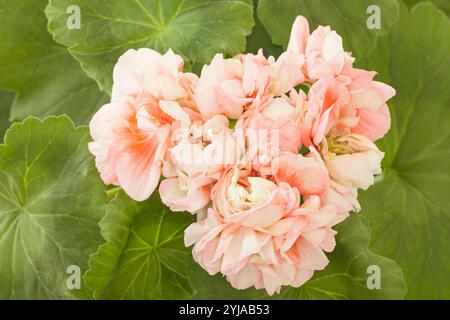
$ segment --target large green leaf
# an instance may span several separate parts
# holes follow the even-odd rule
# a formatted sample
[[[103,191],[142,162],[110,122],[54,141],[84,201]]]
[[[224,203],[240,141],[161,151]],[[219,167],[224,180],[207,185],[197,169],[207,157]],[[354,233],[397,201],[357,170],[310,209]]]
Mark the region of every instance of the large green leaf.
[[[0,90],[0,136],[3,137],[3,135],[7,128],[10,126],[9,117],[11,106],[13,102],[15,95],[14,93],[2,90]]]
[[[116,0],[51,0],[46,12],[49,22],[49,29],[57,41],[69,47],[72,54],[79,61],[90,76],[96,80],[107,91],[111,90],[113,67],[120,55],[130,48],[148,47],[164,53],[169,48],[182,55],[188,62],[208,62],[218,52],[224,52],[230,56],[245,50],[245,37],[250,33],[254,23],[252,16],[253,10],[249,1],[213,0],[134,0],[130,1]],[[66,26],[66,8],[70,5],[78,5],[81,11],[82,26],[80,30],[68,30]]]
[[[287,46],[292,25],[297,15],[303,15],[310,21],[310,32],[318,25],[330,25],[342,36],[345,49],[353,52],[354,56],[358,58],[368,55],[376,46],[378,36],[388,31],[393,23],[397,20],[398,14],[398,4],[396,0],[320,0],[260,0],[258,7],[258,16],[270,34],[274,43],[280,45]],[[367,8],[375,3],[380,9],[381,17],[381,30],[371,30],[367,28],[367,20],[371,14],[367,14]]]
[[[183,240],[184,229],[194,220],[190,214],[176,213],[171,212],[162,204],[158,195],[154,194],[150,199],[143,203],[135,202],[121,192],[108,204],[107,213],[100,223],[103,237],[107,240],[90,259],[90,269],[85,277],[86,284],[94,290],[94,298],[102,299],[186,299],[191,297],[191,289],[186,279],[186,268],[189,261],[190,250],[184,247]]]
[[[400,299],[404,298],[406,291],[401,268],[393,261],[369,251],[370,233],[367,223],[361,215],[354,215],[338,226],[337,245],[335,251],[329,255],[330,262],[326,269],[315,273],[312,279],[299,288],[283,288],[279,295],[273,295],[273,299]],[[219,275],[211,277],[198,266],[194,265],[189,269],[189,280],[194,290],[194,298],[203,299],[255,299],[270,298],[261,290],[249,289],[242,291],[234,289]],[[370,266],[379,266],[381,289],[368,289],[367,280],[371,273],[367,274]]]
[[[378,48],[371,57],[360,64],[380,72],[380,79],[392,85],[397,91],[397,95],[390,104],[392,119],[392,129],[379,145],[386,153],[384,175],[381,180],[366,192],[361,194],[361,201],[364,215],[369,219],[373,232],[372,246],[375,251],[394,259],[403,267],[409,298],[450,298],[450,246],[448,240],[450,225],[450,124],[448,120],[450,116],[450,20],[430,3],[422,3],[414,8],[410,14],[403,5],[399,23],[393,27],[389,36],[380,43]]]
[[[73,265],[79,267],[81,273],[87,269],[88,255],[94,252],[101,239],[98,223],[104,212],[105,196],[104,187],[98,176],[92,159],[86,147],[90,136],[86,127],[74,128],[72,122],[65,116],[47,118],[42,121],[32,117],[21,123],[16,123],[7,131],[4,144],[0,146],[0,299],[54,299],[71,298],[80,295],[80,290],[68,287],[66,283],[70,275],[66,270]]]
[[[77,62],[71,57],[66,48],[54,42],[46,27],[47,22],[44,12],[47,0],[16,0],[12,1],[0,0],[0,73],[0,87],[20,92],[12,107],[10,117],[12,121],[22,120],[30,115],[41,117],[67,113],[77,124],[86,123],[94,112],[105,100],[105,95],[100,92],[95,82],[85,75]]]

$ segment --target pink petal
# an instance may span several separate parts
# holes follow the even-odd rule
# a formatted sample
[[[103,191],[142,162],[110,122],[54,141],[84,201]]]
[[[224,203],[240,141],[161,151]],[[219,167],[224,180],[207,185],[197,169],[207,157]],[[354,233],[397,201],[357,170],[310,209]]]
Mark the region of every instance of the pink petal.
[[[296,53],[304,53],[305,51],[307,41],[310,35],[309,30],[309,26],[308,22],[306,18],[302,16],[297,16],[292,26],[290,38],[288,46],[288,51]]]
[[[304,239],[300,239],[297,243],[297,248],[299,255],[299,268],[303,269],[316,270],[321,270],[325,268],[329,261],[323,252],[319,247],[312,244],[308,241]]]
[[[352,132],[367,136],[370,140],[375,141],[381,138],[389,131],[391,124],[391,119],[389,109],[386,104],[376,111],[364,109],[358,109],[358,115],[360,118],[358,125],[352,129]]]
[[[116,170],[119,184],[130,197],[137,201],[142,201],[148,198],[157,187],[161,173],[161,166],[153,163],[150,156],[142,155],[134,155],[130,153],[126,153],[121,156],[117,163]]]

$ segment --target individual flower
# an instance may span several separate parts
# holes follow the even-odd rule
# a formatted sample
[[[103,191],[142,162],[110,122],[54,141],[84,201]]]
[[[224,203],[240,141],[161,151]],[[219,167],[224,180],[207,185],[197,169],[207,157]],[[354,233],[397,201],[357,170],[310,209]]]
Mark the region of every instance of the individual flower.
[[[301,124],[300,119],[305,107],[305,102],[306,96],[301,90],[298,94],[293,88],[288,96],[283,94],[282,96],[269,98],[257,108],[246,112],[238,121],[236,128],[243,131],[245,139],[248,159],[255,170],[270,173],[273,159],[280,157],[281,154],[287,152],[297,154],[301,148],[302,142],[301,137],[298,133],[301,129]]]
[[[198,77],[192,73],[183,73],[184,60],[170,49],[163,55],[156,51],[146,48],[142,48],[137,50],[131,49],[124,53],[119,59],[114,68],[113,75],[112,101],[117,102],[134,102],[140,94],[145,93],[151,96],[157,101],[162,101],[175,102],[186,109],[190,108],[196,110],[194,98],[194,91],[197,85]]]
[[[323,202],[334,206],[337,210],[338,216],[337,221],[339,222],[345,219],[351,211],[358,212],[362,209],[357,199],[358,193],[358,189],[368,189],[374,182],[374,176],[381,173],[381,162],[384,155],[371,140],[363,136],[356,134],[350,134],[339,137],[330,138],[324,144],[324,148],[322,151],[322,157],[330,178],[330,185],[327,193],[322,195]]]
[[[346,117],[342,116],[341,111],[348,103],[350,98],[347,90],[345,86],[332,77],[324,77],[313,84],[309,90],[307,100],[301,113],[301,118],[299,121],[301,125],[299,134],[303,144],[307,147],[314,146],[318,148],[319,144],[324,140],[331,130],[342,130],[343,126],[345,128],[347,121]]]
[[[297,188],[285,182],[276,183],[261,177],[250,175],[248,171],[242,171],[235,169],[227,173],[215,186],[212,193],[213,207],[208,210],[207,217],[189,226],[185,232],[185,242],[187,246],[194,244],[193,253],[194,259],[211,274],[223,273],[232,286],[238,289],[245,289],[253,286],[258,289],[263,287],[270,295],[279,291],[282,285],[300,286],[312,276],[315,270],[321,270],[329,263],[324,251],[331,252],[335,245],[334,237],[335,233],[331,228],[337,212],[333,206],[322,206],[318,196],[311,196],[300,206],[300,194]]]
[[[328,140],[326,148],[322,153],[324,161],[330,176],[333,180],[341,185],[355,188],[368,189],[374,182],[374,175],[381,174],[381,162],[384,155],[371,140],[361,135],[354,134],[347,135]]]
[[[199,117],[193,101],[193,89],[197,80],[195,75],[182,73],[183,62],[181,58],[169,50],[166,54],[162,55],[150,49],[130,50],[120,57],[114,69],[114,80],[111,103],[105,105],[95,114],[90,123],[90,130],[93,141],[89,145],[89,149],[96,158],[96,165],[105,184],[117,184],[135,200],[142,201],[149,197],[156,188],[160,178],[161,169],[173,125],[178,122],[187,123]]]
[[[350,215],[350,212],[354,212],[356,213],[360,211],[361,207],[357,199],[358,195],[358,191],[356,187],[343,186],[331,179],[329,187],[327,193],[323,195],[323,202],[336,208],[337,216],[335,222],[336,223],[342,222],[344,220]]]
[[[323,77],[312,85],[308,93],[306,109],[301,120],[302,126],[301,130],[302,142],[307,146],[313,145],[317,146],[329,136],[339,136],[352,133],[363,135],[374,141],[382,137],[389,130],[391,121],[389,110],[385,102],[394,95],[395,91],[389,86],[372,80],[364,82],[345,84],[332,77]]]
[[[302,70],[309,81],[313,81],[328,76],[338,76],[343,70],[345,65],[352,64],[354,60],[351,56],[351,54],[344,51],[342,43],[342,38],[328,26],[320,26],[310,34],[308,21],[302,16],[298,16],[293,25],[287,51],[293,54],[303,54],[305,57],[305,63]]]
[[[205,65],[202,70],[201,75],[196,91],[196,99],[200,112],[207,117],[222,114],[232,119],[238,119],[246,109],[250,107],[254,102],[264,101],[267,96],[283,94],[304,80],[303,73],[294,70],[299,70],[304,61],[293,56],[286,54],[277,61],[273,57],[267,58],[263,56],[262,51],[257,54],[239,55],[233,58],[228,59],[224,59],[222,54],[217,54],[213,59],[210,65]]]
[[[302,195],[317,195],[326,194],[330,182],[327,169],[319,155],[315,149],[311,149],[311,151],[306,157],[301,154],[285,153],[278,158],[272,161],[272,174],[276,182],[286,182],[290,185],[297,188]]]
[[[364,135],[373,141],[380,139],[389,131],[391,123],[390,113],[386,102],[393,97],[396,93],[394,89],[388,85],[374,80],[373,79],[377,73],[348,67],[342,74],[339,80],[346,85],[348,91],[350,96],[350,100],[348,105],[343,112],[346,113],[347,118],[353,118],[355,125],[351,126],[350,132]]]
[[[181,127],[173,136],[173,145],[168,152],[168,157],[163,169],[163,175],[168,179],[162,180],[159,189],[162,201],[173,211],[188,211],[194,214],[208,205],[211,200],[210,196],[211,184],[219,179],[229,167],[237,165],[243,156],[243,147],[235,133],[229,129],[228,119],[221,114],[213,117],[204,123],[197,122],[188,127]]]

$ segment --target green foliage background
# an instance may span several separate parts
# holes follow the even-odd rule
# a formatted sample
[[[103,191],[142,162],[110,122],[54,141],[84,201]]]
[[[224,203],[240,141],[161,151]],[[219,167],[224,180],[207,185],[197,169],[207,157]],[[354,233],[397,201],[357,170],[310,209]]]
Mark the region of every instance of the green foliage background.
[[[0,0],[0,129],[4,142],[0,147],[0,299],[365,299],[450,299],[450,248],[448,241],[450,226],[450,124],[450,2],[445,0],[258,0],[36,0]],[[279,55],[287,43],[292,22],[299,13],[306,16],[313,26],[330,25],[342,35],[345,48],[357,56],[357,66],[379,71],[378,79],[396,87],[397,95],[390,103],[392,130],[378,144],[386,154],[383,174],[372,188],[360,195],[363,210],[338,226],[337,248],[330,256],[330,265],[299,289],[284,288],[279,295],[269,297],[259,290],[236,291],[220,276],[210,276],[192,261],[190,249],[183,246],[183,229],[195,219],[188,213],[172,213],[162,205],[157,195],[142,203],[134,202],[118,190],[107,190],[100,180],[86,146],[90,138],[86,125],[92,115],[109,97],[112,69],[117,58],[129,48],[148,47],[161,51],[171,48],[186,59],[187,68],[197,73],[218,51],[230,56],[243,51],[255,52],[262,47],[267,55]],[[66,268],[71,265],[78,265],[84,275],[81,290],[70,290],[66,284]],[[370,30],[366,27],[367,7],[375,3],[381,8],[382,30]],[[381,290],[368,290],[366,284],[368,265],[380,265],[382,278]],[[81,29],[70,30],[66,26],[68,6],[74,4],[81,8]]]

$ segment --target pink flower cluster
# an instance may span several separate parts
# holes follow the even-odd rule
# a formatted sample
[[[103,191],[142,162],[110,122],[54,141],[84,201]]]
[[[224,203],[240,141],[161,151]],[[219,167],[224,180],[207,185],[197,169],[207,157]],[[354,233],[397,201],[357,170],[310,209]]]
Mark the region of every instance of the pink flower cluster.
[[[374,175],[381,173],[380,163],[384,155],[374,143],[390,129],[390,116],[386,101],[395,95],[395,90],[387,85],[373,80],[376,73],[354,68],[351,54],[344,51],[341,37],[329,27],[320,26],[310,34],[307,19],[299,16],[294,23],[288,48],[278,59],[265,57],[261,51],[257,54],[242,54],[229,59],[218,53],[209,65],[204,66],[200,77],[183,71],[183,59],[170,50],[163,55],[149,49],[130,50],[121,57],[114,68],[114,81],[111,103],[104,106],[95,114],[90,124],[93,141],[88,146],[95,156],[97,167],[105,183],[118,185],[135,200],[144,201],[158,188],[162,201],[173,211],[188,211],[197,215],[197,221],[185,230],[185,244],[193,247],[193,258],[211,274],[221,273],[236,289],[263,288],[271,295],[285,285],[299,287],[313,276],[314,271],[324,269],[329,262],[324,252],[332,252],[335,246],[335,231],[331,228],[360,208],[357,198],[358,189],[366,189],[374,183]]]

